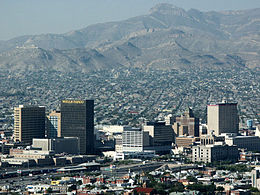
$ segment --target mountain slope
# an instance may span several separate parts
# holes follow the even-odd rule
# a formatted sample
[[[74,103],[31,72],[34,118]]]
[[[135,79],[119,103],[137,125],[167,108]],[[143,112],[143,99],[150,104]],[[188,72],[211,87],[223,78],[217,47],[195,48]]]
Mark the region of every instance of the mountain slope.
[[[86,72],[98,70],[106,68],[114,68],[120,65],[120,64],[108,58],[107,58],[97,51],[93,49],[91,50],[82,49],[64,50],[59,50],[55,49],[51,50],[46,50],[41,48],[35,47],[22,47],[6,52],[0,53],[0,68],[5,69],[16,71],[24,71],[45,70],[43,71],[54,70],[64,72],[75,72],[77,71]]]
[[[19,70],[24,71],[29,70],[40,69],[64,71],[81,71],[85,72],[120,66],[131,66],[147,68],[171,69],[172,68],[211,68],[215,69],[231,67],[239,67],[260,68],[260,9],[237,11],[209,12],[203,12],[193,9],[187,11],[169,4],[159,4],[150,10],[149,14],[132,18],[118,22],[114,22],[92,25],[82,29],[63,34],[50,34],[18,37],[12,40],[0,42],[0,66],[2,69]]]
[[[46,49],[50,49],[54,48],[59,49],[66,49],[97,46],[99,43],[106,42],[117,41],[133,33],[143,33],[152,29],[182,28],[188,29],[194,29],[208,33],[218,38],[225,39],[235,37],[239,37],[250,34],[258,34],[259,28],[260,9],[247,10],[243,11],[215,12],[203,12],[193,9],[186,11],[183,9],[175,7],[169,4],[159,4],[150,10],[148,15],[141,16],[118,22],[112,22],[92,25],[80,30],[73,31],[63,34],[47,34],[31,36],[26,36],[15,38],[0,44],[0,49],[5,50],[15,48],[16,46],[29,45],[34,45]]]

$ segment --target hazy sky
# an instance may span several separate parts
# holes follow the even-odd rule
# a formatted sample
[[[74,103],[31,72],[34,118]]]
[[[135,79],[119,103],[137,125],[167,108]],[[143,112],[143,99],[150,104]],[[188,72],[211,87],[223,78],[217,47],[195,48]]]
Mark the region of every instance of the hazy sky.
[[[52,33],[64,33],[73,30],[80,29],[92,24],[103,22],[120,20],[139,15],[147,14],[150,8],[159,3],[169,3],[185,9],[195,8],[203,11],[216,10],[228,10],[241,9],[260,8],[260,0],[0,0],[0,40],[6,40],[17,36],[33,34]]]

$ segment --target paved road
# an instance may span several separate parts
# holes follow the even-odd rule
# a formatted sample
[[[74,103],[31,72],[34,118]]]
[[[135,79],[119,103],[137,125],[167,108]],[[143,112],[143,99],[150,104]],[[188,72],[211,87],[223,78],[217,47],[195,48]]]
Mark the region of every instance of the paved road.
[[[141,163],[136,164],[124,165],[119,166],[112,170],[112,171],[108,170],[109,167],[102,167],[101,169],[101,173],[108,176],[109,177],[115,176],[116,177],[120,177],[128,173],[130,168],[131,173],[132,172],[140,172],[138,173],[155,170],[163,165],[167,165],[174,170],[179,171],[178,167],[181,166],[183,170],[185,165],[179,165],[175,164],[169,166],[169,162],[149,162],[145,164]],[[50,184],[51,178],[58,177],[60,177],[68,175],[68,173],[57,173],[53,172],[55,173],[48,173],[30,176],[20,176],[12,178],[0,179],[0,186],[7,185],[15,187],[16,186],[21,186],[21,189],[24,189],[27,185],[32,184],[43,183]]]
[[[113,176],[118,177],[122,176],[128,173],[130,168],[130,171],[135,172],[140,172],[138,173],[149,171],[155,170],[155,169],[160,167],[165,163],[163,162],[150,162],[152,163],[142,164],[142,163],[131,165],[125,165],[117,167],[116,168],[111,170],[108,170],[106,169],[110,167],[103,167],[101,170],[103,174],[109,176],[109,177]]]

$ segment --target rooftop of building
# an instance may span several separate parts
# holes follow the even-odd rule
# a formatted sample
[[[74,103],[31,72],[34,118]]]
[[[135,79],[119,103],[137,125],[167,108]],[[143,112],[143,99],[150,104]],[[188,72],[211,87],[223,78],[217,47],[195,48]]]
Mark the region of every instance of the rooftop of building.
[[[136,190],[137,193],[150,193],[155,189],[151,188],[147,188],[137,187],[133,190]]]
[[[229,102],[226,100],[224,100],[221,102],[210,104],[207,105],[210,106],[215,106],[228,105],[237,105],[237,102]]]
[[[45,106],[31,105],[19,105],[19,106],[15,108],[45,108]]]
[[[165,126],[166,122],[164,121],[149,121],[151,122],[147,122],[146,125],[147,126]]]
[[[126,128],[122,131],[124,132],[129,131],[142,131],[142,129],[140,128],[136,128],[130,127],[132,128]]]

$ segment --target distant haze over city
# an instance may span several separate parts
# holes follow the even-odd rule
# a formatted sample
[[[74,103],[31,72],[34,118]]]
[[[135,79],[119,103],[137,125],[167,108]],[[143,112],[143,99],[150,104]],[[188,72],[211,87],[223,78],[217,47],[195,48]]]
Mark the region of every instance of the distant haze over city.
[[[36,104],[45,105],[50,111],[58,106],[61,99],[87,97],[95,100],[95,115],[97,124],[121,124],[134,125],[141,124],[144,119],[152,120],[158,116],[158,111],[180,115],[188,106],[193,107],[195,115],[206,122],[206,104],[220,102],[224,97],[238,103],[238,113],[243,124],[249,119],[259,119],[260,63],[260,36],[259,32],[260,18],[260,8],[245,9],[249,6],[239,7],[239,3],[225,6],[205,7],[187,3],[183,5],[174,2],[161,4],[157,1],[150,1],[157,5],[139,3],[138,9],[143,5],[148,10],[141,10],[140,14],[128,4],[130,12],[134,17],[122,14],[114,19],[119,21],[99,23],[87,26],[90,17],[84,16],[84,28],[68,27],[69,33],[53,34],[46,28],[47,34],[21,36],[7,41],[0,41],[0,84],[0,90],[4,99],[3,104],[4,108],[10,109],[19,104]],[[55,10],[55,6],[46,8],[42,5],[42,9],[46,10],[44,16],[54,20],[58,18],[65,20],[66,17],[57,11],[56,16],[49,14],[49,9]],[[37,25],[43,26],[36,8],[30,20],[22,20],[29,23],[33,19]],[[111,21],[113,19],[105,17],[105,13],[93,12],[93,18]],[[80,21],[70,15],[65,24],[72,24]],[[106,5],[108,11],[115,4],[108,1]],[[64,32],[62,22],[58,26],[60,32]],[[231,9],[234,11],[208,11],[213,9],[227,10]],[[125,9],[118,7],[113,9],[119,10],[123,13]],[[1,32],[12,30],[3,27]],[[9,24],[15,24],[10,17]],[[68,7],[67,15],[72,13]],[[15,26],[23,25],[17,21]],[[30,29],[41,30],[31,26]],[[32,10],[27,10],[27,15]],[[231,8],[243,8],[235,10]],[[82,9],[85,10],[82,2]],[[25,24],[23,29],[27,29]]]
[[[28,0],[19,1],[15,0],[7,1],[2,0],[0,8],[0,23],[1,29],[0,36],[0,40],[7,40],[19,36],[52,33],[63,33],[78,29],[80,29],[92,24],[121,20],[140,15],[147,14],[149,9],[159,3],[169,3],[187,10],[193,8],[204,11],[236,10],[258,8],[260,7],[260,0],[231,0],[227,1],[223,0],[216,1],[210,0],[148,0],[133,0],[129,1],[125,0],[101,0],[97,1],[87,0],[78,0],[74,1],[70,0],[63,1],[53,0],[38,1]]]
[[[0,0],[0,194],[159,194],[164,195],[198,194],[260,195],[260,18],[260,0],[72,0]]]

